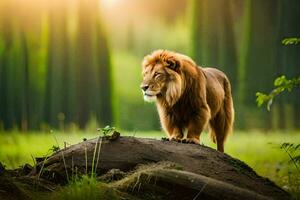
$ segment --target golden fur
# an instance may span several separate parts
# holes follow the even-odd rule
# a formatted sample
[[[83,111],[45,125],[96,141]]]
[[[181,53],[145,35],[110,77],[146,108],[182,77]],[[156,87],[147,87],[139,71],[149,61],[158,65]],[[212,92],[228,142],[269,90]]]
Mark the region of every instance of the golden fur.
[[[224,153],[224,143],[227,136],[232,130],[234,118],[234,113],[230,82],[224,73],[214,68],[204,68],[197,66],[193,60],[187,56],[177,53],[165,50],[157,50],[145,57],[142,64],[143,68],[143,81],[141,85],[144,95],[144,99],[148,101],[156,101],[161,124],[167,134],[170,140],[200,144],[200,134],[209,123],[210,127],[210,134],[213,141],[217,143],[217,149]],[[187,129],[187,139],[183,138],[185,129]]]

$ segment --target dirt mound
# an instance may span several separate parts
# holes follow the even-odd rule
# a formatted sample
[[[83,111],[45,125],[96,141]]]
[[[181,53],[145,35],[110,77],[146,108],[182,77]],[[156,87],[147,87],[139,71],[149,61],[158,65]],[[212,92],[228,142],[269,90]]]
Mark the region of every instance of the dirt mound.
[[[192,199],[197,196],[207,199],[289,199],[289,195],[283,190],[269,180],[258,175],[247,165],[241,161],[207,147],[198,145],[148,139],[129,137],[120,137],[112,140],[98,137],[66,148],[55,153],[51,156],[38,164],[29,176],[36,176],[39,174],[42,178],[55,183],[62,184],[66,183],[75,173],[77,175],[89,173],[95,173],[99,177],[111,177],[111,185],[119,190],[123,190],[136,195],[137,197],[142,193],[144,198],[151,199],[151,195],[158,199],[165,199],[171,196],[180,199]],[[152,166],[145,171],[137,167],[142,164]],[[171,163],[173,167],[162,167],[161,163],[167,161]],[[114,182],[114,177],[117,177],[118,182]],[[116,173],[112,172],[111,169],[115,169]],[[153,168],[153,164],[158,166]],[[128,187],[123,187],[125,183]],[[136,191],[144,191],[140,193]],[[177,194],[185,194],[181,196]]]

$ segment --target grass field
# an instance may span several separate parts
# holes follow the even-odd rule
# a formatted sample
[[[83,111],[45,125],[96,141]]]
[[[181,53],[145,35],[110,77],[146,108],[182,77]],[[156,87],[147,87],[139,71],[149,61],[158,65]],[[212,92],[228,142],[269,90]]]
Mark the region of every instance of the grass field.
[[[244,132],[237,132],[232,135],[229,138],[225,147],[226,153],[245,162],[255,170],[259,174],[272,180],[285,189],[298,196],[300,192],[300,173],[291,162],[286,152],[279,148],[282,143],[287,142],[300,144],[300,132],[288,132],[280,133],[276,132],[268,133],[263,133],[258,131]],[[43,156],[51,153],[51,149],[53,145],[62,147],[66,144],[68,146],[79,142],[86,138],[88,139],[96,137],[101,133],[97,132],[83,132],[69,133],[55,132],[47,133],[32,132],[28,133],[12,132],[0,132],[0,161],[5,164],[7,168],[15,168],[25,163],[33,164],[33,157]],[[142,137],[155,138],[159,139],[165,135],[161,132],[131,132],[121,131],[122,135],[126,135],[138,137]],[[210,141],[206,133],[202,134],[201,141],[204,145],[216,148],[215,144]]]

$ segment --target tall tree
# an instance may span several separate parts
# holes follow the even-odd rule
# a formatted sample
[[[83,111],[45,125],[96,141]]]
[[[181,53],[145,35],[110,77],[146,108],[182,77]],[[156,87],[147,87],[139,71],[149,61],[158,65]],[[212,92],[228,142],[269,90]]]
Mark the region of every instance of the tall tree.
[[[283,39],[293,37],[300,37],[300,28],[299,24],[300,20],[300,12],[299,14],[300,1],[294,0],[288,1],[279,1],[280,17],[280,22],[279,27],[280,33],[277,41],[279,50],[278,58],[280,59],[279,64],[279,73],[284,74],[289,78],[300,76],[300,44],[284,46],[281,42]],[[300,108],[299,102],[300,96],[300,89],[296,87],[294,92],[280,99],[281,113],[286,115],[286,124],[291,122],[291,128],[300,128],[300,116],[299,118]],[[281,111],[285,110],[287,111]]]
[[[0,6],[1,11],[0,24],[0,86],[0,121],[2,121],[6,129],[18,127],[25,131],[30,128],[37,128],[37,119],[40,119],[39,109],[42,105],[37,101],[42,95],[35,95],[41,91],[40,84],[37,80],[43,80],[43,77],[39,78],[40,67],[36,62],[39,58],[40,43],[38,30],[40,17],[38,14],[39,10],[34,6],[30,6],[26,11],[22,5],[23,1],[18,3],[22,4],[17,6],[15,1],[1,1]]]
[[[81,0],[79,4],[78,18],[77,49],[77,54],[78,62],[77,68],[78,72],[77,77],[78,96],[77,94],[78,104],[78,120],[80,128],[84,128],[89,119],[91,112],[95,112],[96,109],[93,104],[94,99],[99,99],[98,92],[95,88],[97,85],[95,78],[96,74],[94,70],[94,56],[93,52],[94,48],[95,28],[97,24],[96,18],[97,14],[94,12],[97,7],[97,3],[95,1]]]
[[[113,88],[111,66],[111,61],[108,43],[103,28],[99,22],[97,25],[97,41],[96,43],[98,52],[97,56],[98,60],[99,86],[100,98],[98,103],[100,103],[100,107],[98,116],[101,123],[105,125],[114,123],[113,122],[113,100]]]
[[[21,42],[20,47],[23,52],[22,53],[23,57],[22,61],[23,69],[21,72],[23,76],[22,86],[23,91],[21,93],[22,95],[20,99],[22,99],[21,102],[22,107],[21,110],[21,130],[26,131],[29,129],[29,121],[31,120],[30,111],[30,95],[29,76],[29,53],[28,44],[24,31],[21,31],[20,36],[20,44]],[[17,104],[19,103],[18,101]]]
[[[221,19],[219,2],[214,0],[210,1],[206,0],[199,1],[195,0],[193,4],[193,22],[192,35],[193,55],[199,65],[210,66],[217,66],[219,63],[219,58],[220,36],[219,34],[220,30],[220,21]]]
[[[225,71],[225,72],[229,77],[232,81],[233,86],[236,86],[237,66],[236,44],[235,40],[233,20],[230,7],[230,1],[223,0],[219,1],[214,0],[210,1],[205,0],[199,1],[195,0],[193,7],[193,19],[192,34],[193,56],[197,62],[197,63],[202,64],[205,66],[215,66]]]
[[[67,13],[66,6],[68,2],[64,1],[55,0],[50,2],[49,9],[49,26],[48,59],[48,64],[47,69],[45,107],[45,121],[51,125],[57,126],[59,121],[59,116],[63,115],[67,115],[69,119],[68,106],[68,102],[69,96],[67,95],[69,90],[69,78],[68,49],[67,17]]]
[[[205,9],[204,4],[205,6],[205,1],[203,1],[193,0],[192,9],[192,34],[191,38],[192,44],[192,57],[195,59],[196,63],[201,64],[203,61],[204,41],[203,39],[204,31],[204,14]]]
[[[96,114],[97,117],[101,124],[112,123],[112,111],[111,96],[112,94],[110,64],[110,57],[106,37],[101,25],[98,1],[94,0],[93,1],[81,0],[80,2],[78,15],[77,54],[78,63],[77,68],[78,72],[77,76],[78,100],[78,120],[80,127],[84,127],[92,114]]]
[[[274,78],[276,75],[275,69],[276,63],[276,41],[277,37],[276,33],[277,29],[277,24],[278,6],[277,8],[278,1],[270,0],[261,1],[259,0],[247,0],[246,6],[244,28],[244,35],[242,51],[239,74],[241,77],[243,84],[239,92],[240,103],[247,107],[249,109],[244,110],[244,119],[251,118],[245,126],[248,127],[254,126],[262,128],[271,128],[271,119],[270,115],[266,113],[266,111],[259,110],[255,113],[255,93],[258,91],[267,91]]]
[[[9,16],[13,8],[11,2],[5,2],[1,4],[2,14],[2,20],[0,24],[1,28],[1,45],[2,47],[0,55],[0,94],[0,103],[1,107],[0,112],[0,121],[4,123],[4,128],[8,129],[16,127],[19,127],[23,130],[27,131],[30,118],[29,113],[29,76],[28,49],[27,40],[25,36],[23,27],[21,26],[20,15]]]
[[[220,27],[219,34],[220,39],[219,54],[219,60],[218,64],[221,69],[223,69],[226,74],[229,78],[230,80],[234,98],[235,101],[237,98],[237,91],[238,85],[237,81],[238,71],[238,67],[237,48],[235,35],[234,30],[234,25],[231,7],[231,4],[234,2],[231,0],[221,0],[218,5],[220,6],[220,15],[221,17],[219,27]]]
[[[1,128],[8,128],[8,126],[10,126],[7,115],[8,115],[7,100],[7,95],[8,91],[7,84],[7,75],[9,59],[9,52],[12,46],[12,26],[11,19],[8,14],[10,10],[9,7],[8,2],[4,1],[5,2],[0,2],[0,39],[1,43],[0,58],[0,121],[3,127]]]

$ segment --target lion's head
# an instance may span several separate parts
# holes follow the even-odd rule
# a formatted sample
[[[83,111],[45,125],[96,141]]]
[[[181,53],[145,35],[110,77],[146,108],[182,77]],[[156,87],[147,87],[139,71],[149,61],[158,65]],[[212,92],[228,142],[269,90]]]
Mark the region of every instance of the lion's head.
[[[149,102],[158,100],[162,100],[170,106],[174,105],[181,95],[185,87],[185,81],[184,74],[182,72],[184,65],[188,64],[196,65],[189,57],[174,52],[163,50],[156,50],[151,54],[145,57],[142,63],[143,71],[142,69],[143,79],[141,86],[142,92],[143,90],[144,100]]]

